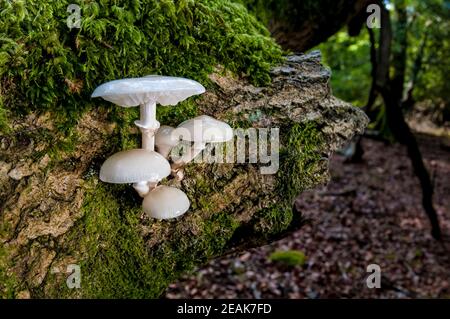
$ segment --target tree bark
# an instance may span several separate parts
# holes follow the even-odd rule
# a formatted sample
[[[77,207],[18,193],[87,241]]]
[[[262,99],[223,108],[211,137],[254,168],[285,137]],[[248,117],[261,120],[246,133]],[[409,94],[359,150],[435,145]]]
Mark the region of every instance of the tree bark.
[[[248,247],[266,244],[301,226],[302,213],[291,209],[296,196],[303,191],[328,181],[328,157],[355,134],[363,132],[368,120],[362,111],[330,95],[329,72],[320,63],[320,53],[314,52],[308,55],[288,56],[285,64],[273,69],[271,86],[257,88],[240,79],[211,74],[213,87],[198,100],[199,114],[207,114],[230,123],[234,127],[280,127],[280,165],[277,174],[262,175],[260,169],[268,164],[256,163],[191,163],[186,168],[183,182],[172,179],[162,183],[182,188],[191,200],[191,208],[182,218],[170,221],[151,220],[142,214],[140,198],[129,185],[104,184],[98,180],[99,167],[114,148],[111,144],[121,138],[120,129],[137,130],[132,127],[119,129],[110,119],[111,111],[104,109],[88,112],[79,121],[74,133],[79,137],[74,149],[59,152],[54,157],[56,139],[45,140],[43,134],[58,134],[49,116],[32,114],[14,119],[13,136],[1,136],[0,192],[0,293],[20,298],[141,297],[157,297],[177,277],[212,258]],[[66,283],[70,263],[81,266],[81,289],[69,289]]]

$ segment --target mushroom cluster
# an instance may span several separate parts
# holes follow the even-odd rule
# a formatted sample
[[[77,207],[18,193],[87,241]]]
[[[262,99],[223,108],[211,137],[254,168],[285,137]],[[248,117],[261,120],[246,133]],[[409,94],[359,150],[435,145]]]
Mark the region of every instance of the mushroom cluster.
[[[227,142],[233,138],[233,131],[229,125],[206,115],[202,115],[186,121],[175,128],[166,125],[161,126],[156,117],[156,104],[167,105],[175,105],[191,96],[204,93],[205,89],[202,85],[195,81],[183,78],[166,76],[151,75],[139,78],[132,78],[110,81],[97,87],[91,97],[100,97],[122,107],[131,107],[140,106],[140,119],[134,122],[142,134],[142,148],[122,151],[111,156],[102,165],[100,171],[100,180],[108,183],[131,184],[143,199],[143,211],[150,217],[158,219],[168,219],[180,216],[189,209],[190,203],[185,193],[176,188],[157,184],[163,179],[169,176],[182,180],[184,176],[183,167],[190,162],[205,149],[207,143]],[[185,151],[179,156],[171,156],[171,151],[182,143],[188,143]]]

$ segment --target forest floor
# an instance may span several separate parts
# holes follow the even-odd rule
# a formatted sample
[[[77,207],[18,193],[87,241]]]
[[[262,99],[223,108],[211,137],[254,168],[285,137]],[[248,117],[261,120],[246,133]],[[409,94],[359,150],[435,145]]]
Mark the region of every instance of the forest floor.
[[[297,199],[296,205],[310,221],[298,231],[272,244],[214,260],[173,284],[166,291],[166,298],[424,298],[435,297],[450,298],[450,151],[448,139],[421,134],[417,136],[427,165],[435,185],[435,207],[439,215],[444,236],[443,242],[434,241],[429,233],[429,224],[421,205],[421,191],[418,181],[414,175],[404,147],[363,138],[364,162],[359,164],[345,163],[343,156],[335,155],[331,161],[331,182],[324,188],[304,193]],[[273,261],[269,257],[274,251],[298,250],[303,252],[307,259],[303,265],[291,266]],[[369,289],[365,283],[369,273],[365,271],[369,264],[378,264],[381,268],[381,289]]]

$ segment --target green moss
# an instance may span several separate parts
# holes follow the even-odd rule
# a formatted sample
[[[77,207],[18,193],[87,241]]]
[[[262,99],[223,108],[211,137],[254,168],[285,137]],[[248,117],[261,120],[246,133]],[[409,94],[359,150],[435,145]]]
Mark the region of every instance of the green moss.
[[[58,117],[62,130],[74,125],[82,112],[102,104],[98,98],[93,104],[90,95],[95,87],[108,80],[152,74],[162,74],[187,77],[208,84],[208,75],[219,65],[232,72],[246,77],[255,84],[263,84],[270,81],[269,68],[281,60],[282,52],[263,25],[241,5],[228,0],[178,1],[135,0],[131,1],[120,0],[84,1],[47,1],[33,2],[0,0],[1,13],[0,26],[0,84],[5,108],[15,113],[50,110]],[[67,25],[67,6],[74,3],[81,7],[81,28],[70,30]],[[173,119],[173,111],[179,119],[195,114],[195,107],[189,101],[176,110],[160,110],[160,117]],[[0,111],[0,120],[4,117]]]
[[[7,258],[8,254],[7,249],[1,245],[0,248],[0,299],[14,298],[16,293],[17,287],[17,281],[15,277],[8,272],[9,267],[8,266]]]
[[[304,253],[302,251],[294,250],[289,250],[285,251],[276,251],[272,253],[269,257],[270,260],[276,262],[292,267],[299,266],[303,265],[306,261],[306,257]]]
[[[276,5],[277,1],[273,0],[234,0],[244,5],[251,12],[262,22],[266,25],[268,25],[270,21],[274,16],[275,12],[274,11],[274,6]],[[280,1],[282,2],[285,0]]]
[[[289,133],[285,135],[280,152],[280,166],[277,174],[278,188],[281,197],[286,199],[286,205],[291,207],[294,199],[302,192],[310,187],[322,183],[323,175],[319,173],[323,166],[323,161],[326,160],[323,156],[324,139],[316,123],[309,122],[307,123],[297,123],[289,128]]]
[[[198,107],[194,99],[190,99],[179,103],[176,107],[170,106],[158,106],[157,111],[157,117],[158,121],[164,125],[168,125],[176,127],[182,122],[186,120],[190,119],[198,115]]]
[[[132,194],[128,193],[128,189],[121,186],[100,184],[98,185],[89,185],[82,209],[84,216],[71,231],[67,240],[75,244],[74,250],[65,251],[69,255],[76,256],[81,267],[82,280],[81,285],[81,293],[83,297],[117,298],[145,298],[153,296],[158,288],[154,283],[159,273],[159,263],[152,262],[151,258],[146,253],[144,246],[143,239],[139,234],[136,227],[141,213],[137,201]],[[70,290],[64,285],[57,285],[59,291],[52,292],[60,296],[69,296],[79,292],[75,290]],[[94,179],[88,183],[94,183]]]
[[[235,230],[239,227],[240,223],[234,219],[234,217],[230,212],[225,211],[218,213],[214,214],[211,218],[205,221],[203,227],[204,241],[207,245],[205,253],[205,257],[210,258],[215,256],[221,252],[231,238]]]
[[[10,129],[7,118],[7,112],[3,104],[2,97],[0,94],[0,133],[9,133],[11,129]]]
[[[143,238],[138,230],[141,212],[139,198],[126,187],[103,184],[94,185],[95,178],[89,184],[82,210],[85,215],[71,231],[66,241],[77,244],[74,248],[64,252],[68,255],[79,257],[82,275],[81,292],[82,297],[105,298],[152,298],[159,297],[166,287],[183,273],[192,269],[200,263],[222,253],[228,241],[239,224],[230,213],[224,212],[215,213],[209,218],[198,223],[201,234],[197,236],[185,236],[182,223],[174,222],[159,222],[171,230],[171,239],[153,247],[150,251],[146,249]],[[48,279],[47,285],[53,290],[49,294],[60,297],[71,297],[80,292],[76,290],[70,290],[63,284],[56,285]]]
[[[295,123],[291,127],[282,129],[288,131],[281,142],[280,157],[280,167],[277,173],[277,179],[278,201],[266,208],[258,212],[258,220],[253,227],[256,232],[267,238],[273,237],[285,231],[295,222],[301,221],[293,212],[293,202],[298,195],[306,189],[312,186],[323,182],[323,175],[321,171],[323,167],[322,147],[324,146],[324,142],[320,132],[315,123],[307,122],[309,123]]]
[[[280,233],[289,227],[293,218],[293,214],[291,206],[288,206],[283,203],[281,204],[274,204],[269,207],[262,210],[258,213],[258,222],[256,223],[254,228],[256,232],[263,235],[263,237],[268,238]]]

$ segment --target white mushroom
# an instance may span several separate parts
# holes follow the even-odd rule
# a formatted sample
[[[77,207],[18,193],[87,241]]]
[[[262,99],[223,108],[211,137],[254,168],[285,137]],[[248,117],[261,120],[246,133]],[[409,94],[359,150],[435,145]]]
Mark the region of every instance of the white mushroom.
[[[133,150],[122,151],[115,154],[108,158],[103,164],[100,170],[100,178],[103,182],[124,184],[125,183],[133,183],[133,186],[142,198],[148,193],[151,188],[155,187],[158,182],[169,175],[171,171],[170,164],[163,156],[156,152],[142,149],[131,149]]]
[[[161,126],[158,130],[155,136],[155,143],[156,149],[160,154],[166,158],[168,158],[169,154],[173,147],[174,147],[179,144],[180,140],[178,135],[177,137],[174,131],[174,128],[169,126]]]
[[[142,135],[142,148],[152,150],[154,150],[154,136],[155,132],[159,127],[159,123],[156,119],[156,103],[163,105],[174,105],[191,96],[205,92],[205,88],[202,85],[195,81],[183,78],[166,76],[152,75],[140,78],[131,78],[111,81],[103,84],[96,88],[91,97],[101,97],[106,100],[124,107],[131,107],[140,105],[140,120],[134,122],[141,129]]]
[[[177,217],[185,213],[189,209],[190,203],[185,193],[178,189],[177,188],[160,185],[155,188],[147,195],[145,197],[143,201],[143,211],[150,217],[158,219],[168,219]]]
[[[202,115],[186,121],[180,124],[176,129],[174,133],[175,136],[179,136],[182,140],[186,141],[193,142],[192,147],[185,152],[180,158],[174,160],[174,164],[172,166],[172,173],[176,174],[179,169],[187,163],[193,160],[205,148],[207,143],[212,143],[227,142],[233,138],[233,130],[228,124],[206,115]],[[177,176],[181,179],[183,176]]]

